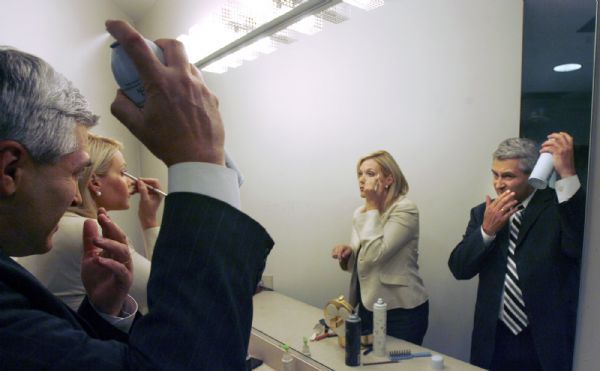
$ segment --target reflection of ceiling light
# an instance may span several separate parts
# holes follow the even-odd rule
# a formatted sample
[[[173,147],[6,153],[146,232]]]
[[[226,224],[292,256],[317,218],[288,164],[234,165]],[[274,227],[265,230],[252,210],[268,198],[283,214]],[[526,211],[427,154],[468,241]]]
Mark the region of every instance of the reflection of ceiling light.
[[[245,3],[241,0],[229,0],[227,6],[211,16],[210,21],[191,27],[189,33],[176,38],[184,44],[191,62],[204,71],[219,73],[226,72],[228,68],[234,68],[246,61],[256,59],[261,54],[267,54],[273,51],[279,46],[294,42],[300,35],[312,35],[320,31],[326,23],[335,24],[349,19],[351,6],[369,10],[384,5],[384,0],[252,0]]]
[[[577,63],[566,63],[568,64],[557,65],[552,69],[556,72],[569,72],[578,70],[582,68],[582,65]]]

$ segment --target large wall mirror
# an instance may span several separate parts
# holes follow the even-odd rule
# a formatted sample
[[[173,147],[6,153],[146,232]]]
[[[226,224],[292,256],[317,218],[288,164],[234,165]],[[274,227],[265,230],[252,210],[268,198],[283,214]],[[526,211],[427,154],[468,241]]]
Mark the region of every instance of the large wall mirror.
[[[430,298],[429,328],[423,345],[465,361],[469,356],[477,280],[456,281],[446,265],[450,253],[464,233],[470,208],[494,193],[491,184],[491,154],[501,139],[522,135],[539,140],[553,130],[567,130],[575,136],[578,169],[585,185],[587,165],[595,30],[596,0],[386,0],[383,7],[367,12],[355,10],[350,19],[221,75],[203,74],[209,86],[219,96],[227,134],[226,145],[247,177],[242,192],[242,209],[266,226],[277,243],[269,258],[266,273],[273,276],[275,290],[319,308],[340,294],[347,294],[350,275],[341,271],[329,254],[334,245],[349,242],[353,211],[363,202],[359,195],[355,165],[360,156],[378,149],[386,149],[396,158],[410,185],[408,197],[417,204],[420,214],[419,269]],[[61,0],[59,4],[26,0],[3,8],[5,42],[44,57],[73,80],[103,118],[98,133],[125,139],[130,170],[141,176],[159,177],[166,186],[166,168],[145,151],[138,162],[138,144],[108,112],[116,86],[112,82],[108,54],[109,38],[99,39],[106,18],[125,18],[128,8],[140,11],[131,19],[148,38],[175,37],[204,15],[224,4],[227,0],[167,0],[91,2]],[[596,353],[598,328],[587,326],[586,357]],[[142,245],[134,209],[118,221],[130,219],[125,228]],[[553,65],[570,62],[582,63],[581,70],[560,74],[552,71]],[[588,314],[588,323],[596,322],[597,311]],[[589,298],[595,297],[597,287],[591,286]]]
[[[594,36],[595,1],[491,0],[387,0],[384,6],[369,12],[353,12],[351,19],[222,75],[205,74],[205,80],[219,97],[227,133],[227,146],[247,177],[242,189],[242,208],[262,223],[277,242],[268,262],[266,273],[273,276],[275,290],[321,308],[331,299],[347,292],[350,275],[341,271],[329,254],[334,245],[349,242],[353,210],[362,203],[357,186],[355,165],[359,156],[384,148],[396,158],[410,185],[409,198],[417,204],[420,214],[420,272],[430,297],[429,329],[423,345],[454,357],[468,361],[477,281],[455,281],[446,264],[450,253],[463,236],[471,208],[494,193],[491,184],[491,154],[501,139],[523,135],[540,141],[552,130],[570,131],[576,138],[578,167],[585,183],[590,116]],[[139,26],[150,37],[164,36],[164,30],[178,27],[174,21],[150,15]],[[553,65],[571,61],[570,55],[581,60],[582,70],[560,75],[552,71]],[[143,159],[144,174],[155,173],[153,159],[147,154]]]

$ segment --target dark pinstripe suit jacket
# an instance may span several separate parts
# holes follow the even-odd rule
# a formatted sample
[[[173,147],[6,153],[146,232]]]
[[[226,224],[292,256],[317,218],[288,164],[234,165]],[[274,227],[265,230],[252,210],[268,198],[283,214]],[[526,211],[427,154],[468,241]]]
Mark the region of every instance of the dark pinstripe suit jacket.
[[[569,201],[558,204],[555,191],[550,189],[537,191],[524,212],[515,251],[518,274],[535,347],[543,368],[547,370],[571,370],[574,341],[579,282],[580,265],[585,213],[585,192],[581,187]],[[448,264],[456,279],[470,279],[479,273],[479,281],[471,348],[471,363],[488,369],[493,356],[496,326],[498,320],[507,261],[508,235],[508,225],[503,228],[489,246],[485,248],[480,231],[486,204],[481,204],[471,210],[470,220],[462,240],[452,252]]]
[[[85,301],[77,315],[44,288],[36,279],[0,251],[0,370],[39,370],[46,369],[69,370],[244,370],[252,318],[252,297],[273,243],[266,231],[257,223],[246,215],[224,203],[201,195],[178,193],[167,196],[161,230],[153,258],[152,269],[148,286],[149,314],[136,320],[128,337],[102,320]]]

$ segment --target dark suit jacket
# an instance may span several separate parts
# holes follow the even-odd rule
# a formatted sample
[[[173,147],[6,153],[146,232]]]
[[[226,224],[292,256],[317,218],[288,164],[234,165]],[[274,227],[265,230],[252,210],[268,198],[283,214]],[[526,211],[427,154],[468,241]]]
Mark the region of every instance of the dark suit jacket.
[[[515,253],[520,286],[522,290],[533,341],[542,366],[546,370],[571,370],[578,296],[580,264],[585,213],[585,193],[581,187],[569,201],[558,204],[554,189],[538,190],[524,212]],[[484,245],[480,230],[485,209],[485,203],[472,208],[469,224],[462,240],[451,253],[448,264],[456,279],[470,279],[479,273],[479,281],[471,349],[471,363],[489,369],[494,350],[495,333],[499,315],[507,262],[508,236],[508,224],[499,232],[494,240],[488,247]]]
[[[252,319],[252,297],[263,270],[273,242],[265,230],[248,216],[222,202],[205,196],[183,193],[178,193],[167,196],[160,234],[156,245],[148,287],[149,313],[135,321],[128,338],[100,319],[85,301],[78,316],[49,292],[30,274],[0,251],[0,370],[122,370],[126,369],[153,370],[244,370]]]

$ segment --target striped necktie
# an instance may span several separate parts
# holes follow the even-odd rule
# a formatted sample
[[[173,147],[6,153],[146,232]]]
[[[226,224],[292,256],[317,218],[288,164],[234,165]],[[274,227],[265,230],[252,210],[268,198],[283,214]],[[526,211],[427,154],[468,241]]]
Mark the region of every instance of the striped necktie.
[[[515,255],[515,247],[521,225],[521,215],[523,211],[523,206],[519,204],[518,210],[514,215],[511,220],[509,228],[509,240],[507,262],[507,269],[505,278],[503,302],[503,307],[501,315],[501,319],[511,331],[514,335],[518,335],[528,324],[528,320],[525,311],[525,305],[519,283]]]

